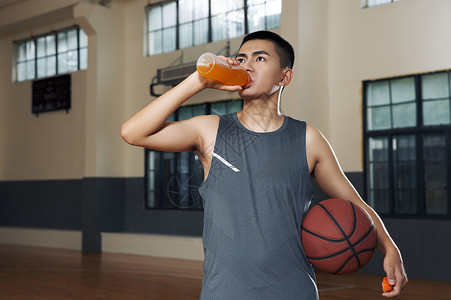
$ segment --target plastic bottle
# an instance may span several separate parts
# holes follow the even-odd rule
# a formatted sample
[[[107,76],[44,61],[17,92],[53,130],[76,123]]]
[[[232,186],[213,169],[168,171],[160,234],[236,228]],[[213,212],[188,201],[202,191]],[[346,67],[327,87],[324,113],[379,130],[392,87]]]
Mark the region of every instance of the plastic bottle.
[[[237,85],[241,86],[245,86],[250,82],[250,78],[246,70],[240,66],[232,66],[228,64],[228,62],[220,58],[214,54],[207,52],[200,56],[197,62],[197,70],[202,76],[216,80],[224,84],[232,86]]]

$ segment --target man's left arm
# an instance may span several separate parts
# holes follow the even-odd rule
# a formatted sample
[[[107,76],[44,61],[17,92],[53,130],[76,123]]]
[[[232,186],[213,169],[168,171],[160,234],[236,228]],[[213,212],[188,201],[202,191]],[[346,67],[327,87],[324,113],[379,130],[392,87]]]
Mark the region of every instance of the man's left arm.
[[[306,140],[306,149],[310,172],[318,185],[330,198],[339,198],[351,201],[359,205],[369,213],[375,225],[377,234],[377,248],[385,255],[384,264],[383,266],[390,284],[394,286],[391,292],[383,292],[383,296],[392,297],[398,296],[408,281],[400,251],[390,236],[378,214],[366,203],[362,199],[345,175],[341,168],[332,148],[324,136],[313,126],[307,125]]]

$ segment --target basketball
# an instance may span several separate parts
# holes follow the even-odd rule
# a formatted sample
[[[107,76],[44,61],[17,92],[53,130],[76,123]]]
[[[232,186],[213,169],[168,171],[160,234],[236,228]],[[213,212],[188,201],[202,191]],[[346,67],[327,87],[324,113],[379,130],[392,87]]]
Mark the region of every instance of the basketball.
[[[306,214],[302,223],[301,234],[301,240],[306,255],[311,264],[319,270],[325,272],[337,275],[348,274],[356,271],[366,265],[369,261],[374,253],[376,245],[376,230],[369,214],[362,208],[358,205],[346,200],[340,199],[328,199],[322,201],[310,208]]]

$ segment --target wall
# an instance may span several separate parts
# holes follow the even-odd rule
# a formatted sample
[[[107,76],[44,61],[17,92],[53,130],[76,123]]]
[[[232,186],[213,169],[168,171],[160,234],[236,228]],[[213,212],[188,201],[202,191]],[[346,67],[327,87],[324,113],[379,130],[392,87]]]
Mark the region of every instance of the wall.
[[[0,207],[1,215],[0,224],[6,226],[78,230],[83,232],[82,249],[95,251],[100,249],[100,231],[123,230],[124,179],[118,177],[122,176],[124,144],[119,134],[124,108],[125,87],[124,60],[124,2],[116,1],[108,7],[85,3],[81,1],[41,2],[38,6],[36,1],[18,1],[1,8],[0,15],[2,21],[11,19],[10,23],[0,23],[0,45],[4,50],[0,59],[1,80],[0,103],[2,145],[0,152]],[[68,113],[61,111],[41,114],[37,117],[31,114],[31,81],[19,82],[12,81],[13,41],[64,28],[77,24],[88,34],[88,69],[72,73],[72,108]],[[17,17],[6,18],[9,14]]]
[[[1,82],[0,120],[2,145],[0,149],[0,180],[31,180],[80,178],[83,174],[84,122],[85,99],[84,86],[85,71],[74,73],[72,79],[72,108],[69,114],[63,111],[46,114],[41,114],[38,118],[31,113],[31,81],[19,82],[12,82],[12,76],[14,51],[13,42],[25,37],[24,33],[20,30],[1,37],[0,42],[2,53],[0,58]],[[27,27],[24,21],[17,24],[22,28],[26,26],[31,34],[38,35],[52,30],[53,26],[45,26],[38,28],[34,28],[34,22],[29,23]],[[55,21],[54,25],[63,28],[72,25],[69,21]],[[1,20],[7,13],[0,13]],[[12,31],[11,25],[8,30]]]
[[[451,41],[445,38],[447,30],[451,26],[451,22],[446,13],[451,7],[451,2],[446,0],[427,1],[417,0],[405,0],[387,5],[382,5],[367,9],[360,9],[356,1],[329,1],[329,49],[328,53],[329,69],[329,101],[331,129],[330,139],[345,171],[359,171],[363,170],[362,143],[362,94],[361,87],[362,81],[367,80],[449,69],[451,65]]]
[[[0,225],[7,226],[8,231],[1,231],[0,242],[15,242],[36,245],[37,236],[41,242],[48,241],[51,246],[81,249],[82,178],[84,170],[86,78],[87,71],[72,73],[72,107],[68,114],[64,111],[41,114],[37,117],[31,113],[31,81],[23,82],[15,82],[13,69],[14,53],[13,41],[75,25],[71,19],[73,7],[77,1],[53,1],[40,5],[35,1],[22,1],[0,8],[0,85]],[[69,229],[74,233],[67,234]]]
[[[306,121],[319,129],[327,136],[329,136],[328,79],[328,1],[286,1],[287,5],[283,6],[283,10],[281,35],[293,44],[296,56],[294,68],[294,78],[292,82],[283,93],[282,108],[285,114]]]

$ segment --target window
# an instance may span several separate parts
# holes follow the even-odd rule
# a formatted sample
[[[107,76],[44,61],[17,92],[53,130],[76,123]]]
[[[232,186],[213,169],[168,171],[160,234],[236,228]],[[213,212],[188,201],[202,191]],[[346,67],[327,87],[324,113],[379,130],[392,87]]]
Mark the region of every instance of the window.
[[[380,5],[387,4],[399,1],[401,0],[361,0],[361,6],[362,8],[366,8]]]
[[[198,189],[203,181],[204,176],[202,165],[198,156],[192,152],[185,152],[179,153],[163,152],[147,149],[145,150],[146,160],[145,180],[146,184],[146,208],[153,209],[202,209],[203,207],[200,195],[198,193]],[[200,115],[212,114],[221,115],[240,111],[242,107],[242,100],[235,100],[233,101],[225,101],[180,107],[169,119],[171,121],[183,120]]]
[[[235,0],[231,1],[215,0],[172,0],[149,6],[147,10],[148,46],[148,55],[155,55],[211,42],[233,38],[253,31],[280,27],[281,0]]]
[[[211,12],[212,34],[212,41],[224,40],[230,38],[237,37],[245,33],[245,18],[244,1],[211,1]]]
[[[87,69],[87,47],[88,41],[87,36],[82,29],[75,27],[33,38],[16,42],[16,81],[23,81],[54,76],[58,74],[64,74],[80,70]]]
[[[179,48],[185,48],[207,43],[209,40],[208,30],[209,26],[209,0],[199,0],[194,3],[194,0],[180,0],[179,3],[180,10],[179,11],[179,25],[180,39]]]
[[[446,71],[434,73],[364,82],[364,124],[366,196],[370,204],[382,215],[409,216],[413,217],[424,216],[451,216],[451,194],[448,190],[451,180],[451,72]]]

